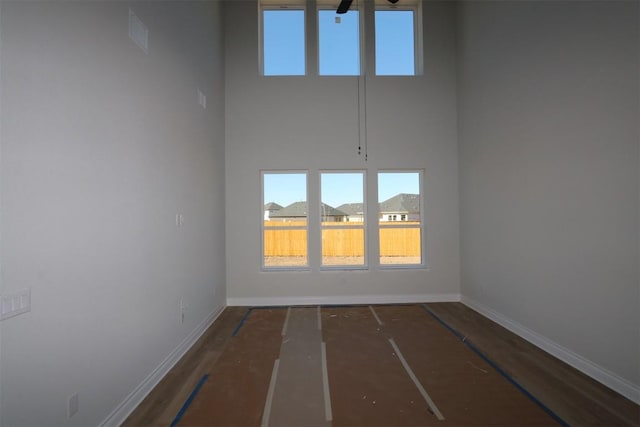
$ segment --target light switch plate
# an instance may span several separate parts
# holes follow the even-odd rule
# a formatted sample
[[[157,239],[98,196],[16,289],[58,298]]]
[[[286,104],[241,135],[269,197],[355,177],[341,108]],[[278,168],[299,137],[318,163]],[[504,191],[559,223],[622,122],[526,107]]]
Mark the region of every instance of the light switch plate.
[[[0,299],[0,320],[4,320],[30,311],[31,307],[31,293],[30,289],[25,289],[10,295],[2,296]]]
[[[199,88],[197,91],[198,99],[198,103],[201,107],[205,109],[207,108],[206,100],[206,96]]]

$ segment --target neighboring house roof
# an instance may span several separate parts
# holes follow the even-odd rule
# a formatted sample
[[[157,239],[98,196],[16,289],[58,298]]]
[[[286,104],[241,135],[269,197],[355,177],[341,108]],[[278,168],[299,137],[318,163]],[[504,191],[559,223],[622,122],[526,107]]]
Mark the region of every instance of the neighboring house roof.
[[[283,217],[305,217],[308,215],[307,202],[295,202],[275,212],[271,216],[272,218]]]
[[[321,204],[321,215],[324,216],[347,216],[347,213],[341,210],[334,208],[329,205],[322,203]]]
[[[364,204],[362,203],[346,203],[337,207],[337,209],[349,215],[362,215],[364,212]]]
[[[380,203],[380,212],[385,213],[389,212],[398,213],[418,213],[420,210],[420,199],[418,194],[413,194],[401,193],[386,200]]]
[[[420,199],[418,194],[400,193],[380,203],[379,208],[381,213],[420,213]],[[283,207],[274,202],[270,202],[264,205],[265,210],[270,210],[270,218],[281,218],[304,217],[308,217],[308,204],[304,201],[299,202],[295,202],[285,207]],[[339,216],[362,215],[364,211],[364,203],[345,203],[336,208],[323,203],[321,205],[321,216]]]
[[[308,207],[307,202],[295,202],[271,214],[271,218],[286,217],[304,217],[308,216]],[[330,206],[325,204],[321,204],[321,212],[322,216],[346,216],[347,214]]]
[[[274,202],[269,202],[264,205],[264,210],[272,211],[276,211],[281,209],[284,208],[280,205]]]

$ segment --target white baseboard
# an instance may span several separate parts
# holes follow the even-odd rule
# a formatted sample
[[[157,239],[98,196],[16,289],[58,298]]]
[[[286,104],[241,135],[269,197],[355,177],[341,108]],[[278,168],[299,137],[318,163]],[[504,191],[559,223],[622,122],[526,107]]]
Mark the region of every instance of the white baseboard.
[[[612,372],[590,361],[568,349],[514,321],[506,317],[487,306],[462,295],[461,302],[465,305],[497,323],[519,336],[606,386],[638,404],[640,404],[640,386],[632,383]]]
[[[208,315],[150,374],[99,424],[100,427],[115,426],[120,426],[134,410],[158,384],[173,367],[195,343],[224,310],[225,306],[221,306]]]
[[[389,304],[412,303],[449,302],[460,302],[460,294],[412,294],[408,295],[361,295],[316,297],[268,297],[242,298],[227,298],[227,306],[283,306],[306,305],[339,305],[362,304]]]

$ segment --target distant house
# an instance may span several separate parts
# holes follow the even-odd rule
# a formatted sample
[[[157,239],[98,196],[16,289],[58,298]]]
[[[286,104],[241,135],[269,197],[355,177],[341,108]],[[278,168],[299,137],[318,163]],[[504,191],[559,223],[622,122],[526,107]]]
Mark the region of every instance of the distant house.
[[[270,220],[274,212],[276,212],[284,208],[280,205],[274,202],[269,202],[264,205],[264,220]]]
[[[308,205],[306,201],[302,201],[300,202],[295,202],[281,209],[270,214],[270,219],[276,221],[300,221],[305,220],[308,216]],[[346,220],[347,214],[322,202],[321,207],[321,216],[323,222],[341,222]]]
[[[420,221],[420,199],[418,194],[414,194],[400,193],[380,203],[379,208],[379,217],[380,221]]]
[[[343,222],[347,221],[348,216],[345,212],[335,208],[321,202],[321,222]]]
[[[345,221],[350,222],[364,222],[364,203],[346,203],[337,207],[336,209],[343,212],[347,214]]]

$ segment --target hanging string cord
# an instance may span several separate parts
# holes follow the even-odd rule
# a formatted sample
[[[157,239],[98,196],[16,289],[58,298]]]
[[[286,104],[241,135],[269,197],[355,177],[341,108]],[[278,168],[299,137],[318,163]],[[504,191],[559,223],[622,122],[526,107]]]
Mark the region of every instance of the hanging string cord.
[[[357,154],[360,155],[362,154],[361,139],[361,114],[360,91],[360,75],[358,75],[357,78],[357,110],[358,110],[357,114],[358,120],[357,119],[358,135],[358,147]]]
[[[358,156],[362,155],[362,145],[361,124],[361,114],[362,114],[360,97],[361,99],[360,86],[360,81],[361,77],[359,72],[357,76],[357,106],[358,110],[357,114],[358,136]],[[358,31],[359,36],[361,31],[360,24],[360,19],[357,19]],[[356,8],[360,15],[359,1],[360,0],[356,0]]]
[[[358,128],[358,155],[362,156],[363,142],[364,138],[364,160],[368,161],[368,142],[367,107],[366,94],[367,90],[366,85],[367,76],[366,69],[366,54],[361,54],[360,60],[364,62],[364,66],[360,64],[361,69],[357,76],[357,88]],[[359,15],[359,19],[357,20],[360,40],[362,41],[362,29],[360,25],[365,14],[363,10],[360,9],[360,4],[359,0],[356,0],[356,5]],[[361,46],[361,49],[366,49],[366,42],[365,46]]]
[[[368,159],[368,134],[367,111],[367,84],[366,67],[363,78],[363,89],[364,113],[363,111],[364,117],[364,141],[365,163]]]
[[[364,104],[361,109],[359,105],[359,115],[361,113],[364,124],[364,157],[365,163],[368,159],[368,142],[367,107],[367,79],[366,40],[362,35],[363,28],[359,28],[360,42],[365,45],[361,47],[362,51],[361,60],[365,63],[361,65],[362,75],[362,83],[363,87],[362,102]],[[366,5],[363,4],[363,10],[359,9],[359,14],[358,26],[365,19],[366,15],[365,11]],[[359,144],[361,144],[361,138],[359,138]],[[360,81],[358,87],[360,91]],[[358,97],[360,103],[360,94]],[[365,39],[365,43],[361,42]],[[359,4],[359,0],[355,0],[357,1]],[[359,127],[360,129],[360,122]]]

